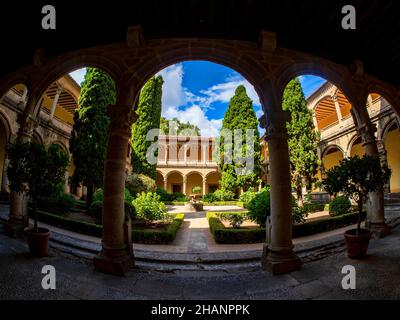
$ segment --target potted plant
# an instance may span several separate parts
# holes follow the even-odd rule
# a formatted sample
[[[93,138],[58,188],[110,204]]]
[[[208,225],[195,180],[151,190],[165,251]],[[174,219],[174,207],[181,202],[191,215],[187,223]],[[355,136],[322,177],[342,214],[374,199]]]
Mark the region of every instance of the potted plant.
[[[20,193],[25,193],[32,201],[32,209],[34,217],[34,228],[26,227],[25,232],[30,250],[33,255],[38,257],[47,256],[48,252],[48,243],[50,235],[50,231],[45,228],[38,227],[37,210],[38,203],[43,197],[47,196],[56,190],[58,185],[62,182],[65,177],[65,173],[68,162],[68,157],[58,145],[53,144],[47,149],[42,145],[31,142],[23,142],[17,141],[7,146],[7,153],[10,160],[7,172],[8,173],[10,190]]]
[[[383,190],[385,184],[389,181],[391,174],[391,170],[386,166],[381,166],[378,156],[363,156],[362,158],[355,156],[341,160],[339,165],[329,170],[326,177],[323,182],[324,189],[331,194],[341,193],[351,199],[357,204],[358,210],[358,219],[357,228],[346,231],[344,235],[348,253],[348,257],[357,259],[365,257],[371,235],[369,230],[361,228],[362,213],[363,207],[367,200],[369,193]]]

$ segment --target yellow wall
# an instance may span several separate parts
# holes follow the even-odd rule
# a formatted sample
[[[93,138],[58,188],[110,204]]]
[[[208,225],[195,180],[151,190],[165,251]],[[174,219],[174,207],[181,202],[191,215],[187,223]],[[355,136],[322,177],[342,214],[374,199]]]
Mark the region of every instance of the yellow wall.
[[[186,195],[194,194],[193,193],[192,191],[193,187],[198,186],[202,189],[203,189],[203,184],[202,177],[200,174],[196,173],[193,173],[187,176],[186,192]]]
[[[365,154],[364,148],[363,147],[361,143],[355,145],[353,145],[351,149],[350,156],[354,156],[356,155],[360,157],[364,156]]]
[[[72,114],[68,112],[59,105],[57,105],[56,110],[54,116],[58,118],[67,123],[72,124],[73,122],[73,116]],[[46,96],[44,96],[43,104],[42,104],[44,108],[48,110],[48,112],[50,112],[52,104],[53,101]]]
[[[328,154],[323,157],[323,161],[324,167],[326,171],[339,164],[340,161],[343,160],[343,155],[341,151],[339,150],[332,153]]]
[[[387,151],[387,158],[389,167],[392,169],[392,174],[390,182],[390,186],[391,192],[400,192],[400,134],[398,129],[388,133],[384,141],[385,147]]]
[[[173,187],[171,186],[175,184],[177,185],[181,185],[181,193],[183,190],[183,179],[181,174],[174,172],[168,176],[167,191],[171,193],[172,193]]]

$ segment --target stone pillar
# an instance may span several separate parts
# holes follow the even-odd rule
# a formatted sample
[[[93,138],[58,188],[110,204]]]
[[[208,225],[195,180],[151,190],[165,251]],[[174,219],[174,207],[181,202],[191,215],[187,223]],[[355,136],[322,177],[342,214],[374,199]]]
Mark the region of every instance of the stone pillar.
[[[1,189],[1,193],[7,193],[8,191],[8,181],[7,170],[9,162],[8,158],[6,157],[4,161],[3,174],[2,173]]]
[[[206,193],[207,181],[207,177],[205,176],[203,176],[203,181],[202,179],[203,184],[202,189],[202,194],[205,195]]]
[[[182,192],[185,196],[186,194],[186,189],[187,179],[186,175],[184,176],[183,177],[183,183]]]
[[[132,107],[128,105],[116,105],[108,107],[108,114],[110,118],[110,123],[108,137],[108,144],[104,175],[103,227],[102,250],[94,259],[94,265],[96,270],[106,273],[118,275],[123,275],[133,267],[134,261],[130,243],[126,243],[125,230],[125,212],[124,197],[126,157],[130,136],[130,127],[133,120],[134,113]]]
[[[270,192],[271,200],[271,215],[267,220],[267,242],[264,246],[262,261],[262,268],[275,274],[288,273],[300,269],[302,260],[293,253],[292,232],[292,226],[293,222],[292,218],[291,195],[291,186],[288,143],[287,138],[286,121],[290,120],[290,113],[282,111],[274,111],[268,114],[262,125],[266,130],[266,139],[268,143],[270,172],[271,174],[271,188]]]
[[[63,90],[63,88],[62,87],[58,87],[54,98],[52,104],[50,112],[50,115],[49,120],[51,121],[53,118],[55,113],[59,98]]]
[[[27,213],[27,197],[24,193],[20,194],[12,191],[10,194],[10,214],[9,219],[4,226],[4,231],[6,235],[13,237],[18,237],[23,236],[23,229],[29,225],[29,221]],[[18,141],[23,142],[27,142],[31,141],[34,129],[36,128],[37,124],[36,120],[32,116],[24,114],[20,114],[17,120],[20,126],[17,137]]]
[[[164,161],[166,165],[168,161],[168,143],[167,139],[165,139],[164,152],[165,152],[164,157]]]
[[[383,190],[379,191],[369,193],[369,198],[367,202],[367,217],[365,225],[372,233],[374,237],[382,238],[390,233],[390,229],[387,225],[385,221],[384,210],[384,194]],[[364,148],[366,155],[379,157],[378,149],[375,137],[376,126],[370,123],[371,124],[362,125],[357,128],[358,133],[361,137],[362,141],[362,145]]]
[[[339,103],[338,100],[338,99],[337,95],[333,95],[332,98],[334,102],[337,116],[338,118],[339,123],[343,122],[342,121],[342,116]]]
[[[201,144],[202,152],[202,162],[205,164],[207,161],[207,145],[204,143]]]
[[[386,166],[388,167],[387,152],[385,148],[384,141],[382,140],[377,140],[377,146],[381,165]],[[389,181],[384,187],[384,193],[390,193],[390,179]],[[370,95],[369,96],[370,98]]]
[[[168,179],[169,178],[165,177],[163,179],[164,190],[167,191],[169,190],[167,190],[168,184]]]

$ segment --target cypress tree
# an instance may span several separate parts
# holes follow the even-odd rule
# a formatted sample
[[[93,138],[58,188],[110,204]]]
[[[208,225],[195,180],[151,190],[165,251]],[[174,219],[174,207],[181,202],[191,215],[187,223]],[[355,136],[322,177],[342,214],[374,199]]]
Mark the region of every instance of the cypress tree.
[[[108,105],[115,103],[116,97],[116,90],[114,81],[109,75],[101,70],[94,68],[87,68],[87,72],[83,83],[82,83],[80,96],[78,102],[78,107],[75,111],[73,128],[70,139],[70,152],[72,153],[75,170],[73,176],[74,183],[81,183],[87,187],[87,206],[91,204],[94,190],[103,185],[103,175],[107,144],[107,134],[109,123],[109,119],[106,113]]]
[[[259,175],[261,171],[261,147],[259,142],[258,121],[252,105],[252,100],[247,96],[245,86],[241,85],[236,88],[234,96],[231,98],[228,109],[225,114],[223,120],[221,133],[227,128],[232,134],[232,144],[221,134],[220,138],[220,153],[221,155],[219,164],[221,169],[221,188],[234,191],[238,188],[242,188],[246,190],[251,187],[256,186],[259,181]],[[243,174],[238,174],[237,170],[245,168],[245,163],[235,162],[234,156],[232,156],[232,163],[228,163],[227,158],[224,159],[224,151],[228,149],[234,154],[234,129],[242,129],[241,156],[244,158],[249,156],[254,159],[254,169]],[[250,146],[246,140],[246,129],[254,130],[254,135],[253,152],[246,155],[246,149]]]
[[[144,174],[154,179],[156,178],[156,164],[150,164],[146,158],[146,153],[153,141],[146,141],[146,136],[149,130],[157,128],[160,128],[162,90],[163,79],[160,75],[156,77],[152,77],[144,86],[140,94],[138,107],[136,111],[138,118],[136,122],[132,126],[132,137],[131,141],[132,149],[131,157],[132,169],[133,173]]]
[[[302,195],[302,188],[305,182],[307,187],[310,187],[312,179],[315,174],[319,164],[319,160],[317,152],[317,148],[319,140],[319,133],[315,130],[312,117],[312,112],[307,108],[307,104],[299,79],[295,78],[289,82],[284,92],[282,106],[283,110],[291,111],[291,121],[286,124],[289,137],[288,143],[289,147],[290,163],[292,184],[296,191],[298,201],[301,206],[303,202]]]

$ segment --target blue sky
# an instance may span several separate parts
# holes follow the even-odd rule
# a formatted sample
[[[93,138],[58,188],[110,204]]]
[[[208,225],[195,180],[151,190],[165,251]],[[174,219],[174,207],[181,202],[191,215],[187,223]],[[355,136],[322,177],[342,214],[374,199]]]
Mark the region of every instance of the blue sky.
[[[254,109],[258,117],[262,114],[261,107],[258,96],[250,83],[237,72],[224,66],[205,61],[190,61],[176,64],[166,68],[159,72],[163,77],[164,80],[162,101],[163,105],[162,115],[168,119],[176,117],[181,121],[193,123],[201,129],[202,136],[217,136],[222,124],[222,120],[225,112],[237,86],[241,84],[245,86],[247,93],[252,100]],[[300,79],[306,98],[326,80],[313,76],[306,75],[300,77]],[[82,83],[85,72],[85,69],[80,69],[70,74],[78,83]]]

